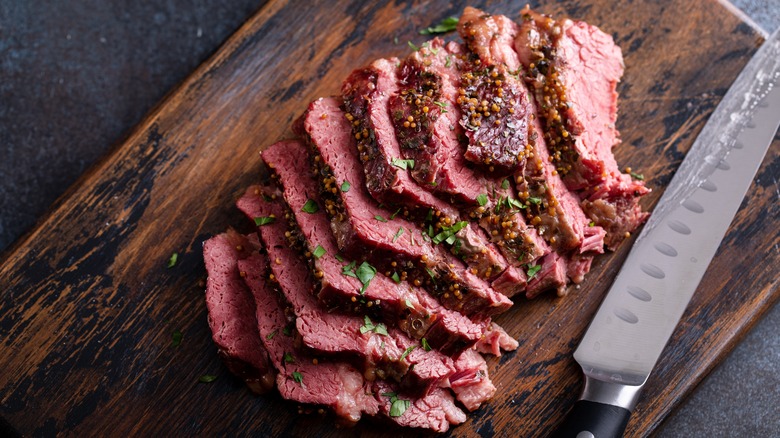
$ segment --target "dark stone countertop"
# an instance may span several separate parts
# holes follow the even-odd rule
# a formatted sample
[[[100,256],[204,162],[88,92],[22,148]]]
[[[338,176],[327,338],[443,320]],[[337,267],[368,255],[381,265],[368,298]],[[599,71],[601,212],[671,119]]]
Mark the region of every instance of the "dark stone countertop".
[[[263,4],[263,0],[234,0],[228,3],[215,0],[148,2],[104,2],[93,0],[40,0],[34,1],[0,0],[0,182],[0,252],[27,231],[86,169],[118,143],[165,94],[186,77]],[[768,313],[727,358],[664,423],[655,435],[661,437],[696,436],[773,436],[780,428],[780,305]],[[780,0],[737,0],[733,2],[765,29],[770,31],[780,26]]]

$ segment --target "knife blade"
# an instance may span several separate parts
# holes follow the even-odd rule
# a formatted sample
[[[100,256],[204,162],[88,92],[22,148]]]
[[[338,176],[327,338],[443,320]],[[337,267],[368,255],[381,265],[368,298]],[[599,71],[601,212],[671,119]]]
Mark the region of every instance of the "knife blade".
[[[581,396],[554,436],[585,438],[622,436],[642,388],[673,332],[723,238],[747,191],[780,125],[780,30],[777,30],[761,47],[745,67],[711,116],[689,151],[639,236],[574,354],[585,375],[585,386]]]

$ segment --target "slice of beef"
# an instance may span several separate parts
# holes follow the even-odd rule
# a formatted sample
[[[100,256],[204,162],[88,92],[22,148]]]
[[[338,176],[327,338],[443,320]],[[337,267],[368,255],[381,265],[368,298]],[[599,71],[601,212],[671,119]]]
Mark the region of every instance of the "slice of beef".
[[[342,90],[346,109],[346,117],[357,143],[357,148],[366,176],[366,185],[374,198],[395,210],[397,204],[402,206],[404,216],[416,221],[422,221],[422,227],[429,230],[430,235],[436,234],[461,221],[460,214],[453,206],[437,198],[410,179],[409,168],[414,172],[415,164],[419,162],[422,167],[428,166],[427,156],[417,160],[402,160],[399,138],[408,147],[423,140],[414,136],[419,128],[423,133],[430,130],[433,114],[425,103],[417,97],[411,101],[415,108],[412,122],[406,121],[410,125],[409,136],[401,130],[397,138],[392,119],[396,116],[390,107],[394,96],[399,96],[398,59],[382,59],[372,62],[368,67],[355,71],[344,83]],[[459,230],[460,243],[469,243],[452,247],[452,251],[476,271],[475,275],[491,280],[507,269],[507,261],[476,226],[468,226]],[[510,295],[524,289],[524,283],[504,292]],[[509,282],[501,282],[505,287]],[[429,106],[436,107],[432,101]]]
[[[465,137],[463,128],[459,123],[461,115],[459,90],[465,50],[461,45],[454,42],[444,44],[442,40],[435,38],[410,55],[401,66],[401,93],[390,100],[390,109],[404,156],[426,164],[422,166],[416,166],[412,173],[425,189],[448,196],[470,211],[469,215],[472,220],[479,220],[480,225],[489,233],[491,240],[510,264],[517,266],[529,263],[549,252],[549,248],[532,227],[528,229],[522,216],[513,211],[507,200],[515,198],[509,179],[491,178],[471,168],[464,157],[465,148],[460,139]],[[408,116],[426,121],[412,127]],[[416,140],[421,137],[427,142],[415,141],[404,142],[408,138]],[[416,176],[419,168],[425,170],[423,177]],[[493,287],[500,290],[494,280]]]
[[[203,244],[204,261],[208,274],[206,293],[206,301],[208,312],[208,322],[219,354],[230,371],[244,381],[252,391],[259,394],[271,390],[274,386],[276,373],[271,363],[258,333],[253,298],[244,285],[237,266],[239,260],[257,252],[258,246],[257,238],[247,238],[229,229],[227,233],[214,236]]]
[[[498,357],[501,357],[501,351],[513,351],[517,349],[519,345],[518,341],[508,335],[504,329],[498,325],[494,323],[479,342],[475,346],[476,351],[483,353],[488,353]]]
[[[532,268],[537,272],[534,276],[529,275],[528,285],[526,295],[530,299],[549,289],[555,289],[559,296],[563,296],[566,292],[565,287],[567,283],[567,274],[568,268],[566,258],[555,252],[553,252],[540,259],[539,263]]]
[[[373,386],[375,400],[378,404],[382,413],[398,425],[405,427],[426,428],[438,432],[446,432],[450,425],[456,425],[465,422],[467,418],[465,413],[456,405],[452,395],[446,389],[436,388],[425,396],[420,398],[411,397],[399,391],[396,385],[383,381],[376,381]]]
[[[609,35],[587,23],[568,20],[557,21],[526,8],[522,13],[521,29],[515,41],[515,47],[526,70],[525,79],[533,90],[544,124],[544,134],[556,167],[570,189],[579,191],[586,212],[596,224],[607,230],[606,243],[612,249],[647,218],[638,203],[639,197],[649,192],[642,181],[635,180],[620,171],[611,150],[619,142],[619,135],[615,125],[617,114],[617,99],[616,86],[623,73],[622,52]]]
[[[381,265],[382,271],[391,270],[390,261],[396,261],[398,269],[409,267],[398,275],[417,285],[423,285],[438,297],[446,307],[471,315],[487,316],[502,312],[512,305],[510,300],[493,290],[479,277],[468,271],[463,264],[441,246],[433,243],[431,237],[414,224],[399,217],[390,216],[374,202],[363,188],[365,181],[348,123],[335,98],[315,100],[310,106],[299,127],[307,137],[315,153],[314,160],[321,177],[329,181],[323,185],[323,196],[326,210],[332,219],[332,227],[340,248],[348,254],[365,255],[370,250],[373,263]],[[345,192],[338,189],[346,183],[351,184],[351,189]]]
[[[459,313],[444,308],[422,288],[411,286],[406,282],[391,281],[392,271],[378,272],[362,296],[360,292],[362,286],[358,279],[344,274],[344,267],[350,265],[353,261],[340,256],[336,240],[329,228],[329,220],[324,210],[319,207],[324,205],[319,194],[319,184],[309,170],[310,157],[306,146],[297,140],[277,142],[262,153],[262,158],[278,177],[277,182],[284,188],[283,195],[290,208],[295,224],[300,231],[302,243],[310,253],[315,253],[320,248],[321,255],[312,258],[314,269],[321,285],[320,297],[337,297],[328,301],[330,306],[349,306],[358,311],[374,311],[384,320],[396,325],[408,335],[418,339],[424,337],[436,348],[446,351],[455,351],[473,344],[482,334],[484,327],[471,321]],[[307,202],[318,206],[317,211],[307,212],[303,211]],[[296,233],[293,229],[290,237],[295,237]],[[347,192],[353,187],[344,187]]]
[[[450,377],[450,384],[453,391],[456,395],[457,400],[463,404],[468,410],[472,411],[478,408],[495,394],[496,388],[492,383],[488,376],[487,364],[482,356],[477,351],[470,349],[466,349],[460,354],[455,361],[455,367],[459,370]]]
[[[468,47],[467,62],[462,75],[458,101],[462,112],[460,124],[464,127],[469,141],[466,158],[490,172],[497,172],[504,175],[515,173],[523,161],[521,153],[525,151],[529,140],[530,99],[521,80],[516,75],[518,60],[511,45],[518,26],[506,17],[490,15],[471,7],[466,7],[459,21],[458,31]]]
[[[261,277],[257,277],[258,284],[252,291],[256,308],[257,331],[274,365],[278,370],[277,385],[282,397],[301,403],[323,405],[332,409],[339,419],[347,423],[357,422],[364,413],[373,415],[379,412],[379,406],[376,400],[371,394],[371,386],[364,378],[361,372],[345,362],[317,360],[296,344],[295,337],[288,335],[292,321],[287,318],[292,312],[287,313],[276,291]]]
[[[283,220],[258,227],[260,233],[271,261],[270,269],[279,288],[291,305],[296,317],[296,326],[306,345],[321,352],[349,354],[360,361],[365,377],[372,381],[374,377],[402,380],[405,386],[423,392],[445,379],[455,371],[451,360],[436,350],[426,351],[420,347],[420,343],[409,338],[396,329],[389,328],[377,329],[370,318],[333,313],[322,308],[312,293],[316,285],[304,259],[291,247],[285,235],[287,228]],[[253,291],[257,286],[259,278],[264,274],[265,267],[257,260],[251,258],[238,263],[246,272],[245,279]],[[280,218],[284,213],[279,203],[265,203],[266,215],[273,214]]]

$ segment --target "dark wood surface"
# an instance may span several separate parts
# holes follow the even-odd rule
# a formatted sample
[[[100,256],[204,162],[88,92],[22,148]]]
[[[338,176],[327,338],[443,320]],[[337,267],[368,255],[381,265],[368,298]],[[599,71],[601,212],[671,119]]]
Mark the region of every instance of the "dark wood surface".
[[[228,226],[244,223],[232,203],[243,187],[255,181],[260,167],[256,152],[289,132],[289,125],[311,99],[337,92],[342,79],[353,69],[377,57],[409,53],[405,41],[423,42],[416,30],[462,10],[466,2],[441,2],[365,5],[360,2],[325,2],[305,7],[271,0],[214,55],[161,103],[115,151],[89,170],[38,225],[5,254],[0,271],[0,416],[21,433],[31,435],[207,434],[332,436],[365,434],[395,436],[403,432],[369,420],[350,430],[334,430],[332,419],[297,415],[297,406],[276,396],[252,396],[221,364],[209,336],[203,294],[204,270],[200,252],[202,241]],[[713,1],[632,1],[616,6],[601,0],[547,4],[539,9],[589,21],[615,36],[625,54],[626,72],[620,90],[622,146],[617,150],[618,162],[646,175],[655,192],[644,201],[652,207],[708,116],[761,40],[760,35]],[[726,238],[648,385],[626,436],[646,436],[735,343],[776,298],[780,214],[773,180],[780,172],[780,143],[776,140]],[[521,343],[519,351],[488,362],[499,392],[491,403],[469,416],[469,422],[452,430],[456,436],[543,435],[560,420],[577,395],[582,383],[571,353],[629,248],[626,244],[617,253],[598,258],[589,279],[565,299],[543,297],[531,302],[519,300],[515,308],[498,319]],[[489,2],[484,9],[516,16],[523,3]],[[172,252],[180,253],[178,265],[168,270],[165,266]],[[197,384],[202,374],[219,375],[213,384]],[[175,329],[185,335],[179,347],[171,345]]]

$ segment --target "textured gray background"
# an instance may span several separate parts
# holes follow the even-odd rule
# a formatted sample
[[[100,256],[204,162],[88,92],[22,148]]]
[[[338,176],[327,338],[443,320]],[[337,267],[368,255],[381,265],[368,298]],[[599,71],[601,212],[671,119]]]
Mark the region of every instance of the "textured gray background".
[[[169,0],[153,2],[107,2],[99,0],[0,0],[0,252],[23,234],[84,171],[124,137],[162,97],[210,55],[234,31],[263,4],[263,0]],[[780,306],[776,306],[658,430],[657,437],[780,437]],[[780,27],[780,0],[737,0],[733,2],[768,32]]]

